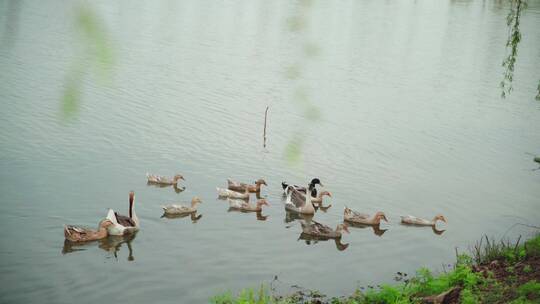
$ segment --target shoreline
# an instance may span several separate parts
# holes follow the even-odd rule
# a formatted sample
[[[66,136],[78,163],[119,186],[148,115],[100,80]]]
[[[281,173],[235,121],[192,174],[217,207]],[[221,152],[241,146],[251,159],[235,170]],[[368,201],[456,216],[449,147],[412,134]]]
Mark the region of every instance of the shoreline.
[[[245,289],[237,295],[226,293],[214,296],[209,303],[220,304],[254,303],[261,304],[294,304],[298,303],[325,304],[364,304],[371,303],[384,304],[397,303],[401,304],[416,303],[500,303],[527,304],[540,303],[540,233],[536,233],[533,237],[526,241],[522,241],[520,236],[515,242],[505,241],[496,241],[485,236],[474,245],[468,254],[456,252],[456,261],[453,268],[436,273],[429,269],[423,268],[418,269],[415,275],[409,275],[397,272],[396,284],[381,284],[380,288],[356,289],[352,294],[339,297],[328,297],[315,290],[303,289],[288,295],[273,295],[272,288],[268,288],[263,285],[258,289]]]

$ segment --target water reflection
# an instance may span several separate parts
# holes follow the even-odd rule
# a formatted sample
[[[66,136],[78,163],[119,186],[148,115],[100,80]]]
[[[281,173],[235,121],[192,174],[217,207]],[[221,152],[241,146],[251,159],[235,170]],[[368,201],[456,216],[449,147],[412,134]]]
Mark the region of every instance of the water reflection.
[[[316,244],[320,241],[325,241],[332,240],[335,242],[336,248],[339,251],[343,251],[349,247],[349,243],[344,244],[342,243],[340,238],[336,239],[322,236],[315,236],[307,234],[302,232],[299,237],[298,240],[304,240],[307,245],[312,245]]]
[[[194,223],[195,223],[202,218],[203,215],[201,214],[197,214],[197,211],[195,211],[195,212],[183,214],[170,214],[164,213],[161,217],[161,218],[174,219],[184,218],[189,216],[193,224]]]
[[[72,242],[68,240],[65,240],[63,245],[62,254],[67,254],[86,250],[87,247],[92,246],[98,242],[98,247],[102,249],[107,252],[112,253],[115,258],[118,259],[118,253],[125,242],[128,250],[128,261],[134,261],[133,249],[131,243],[135,238],[137,234],[129,234],[131,235],[119,236],[109,236],[106,238],[100,240],[82,243],[78,242]]]
[[[266,221],[269,216],[270,215],[264,215],[263,216],[262,211],[255,212],[253,211],[240,210],[236,208],[230,207],[229,207],[227,211],[229,212],[242,213],[255,213],[256,219],[260,221]]]
[[[147,186],[152,186],[160,188],[164,188],[171,187],[171,185],[169,184],[161,184],[157,183],[147,182]],[[186,188],[185,186],[180,187],[179,188],[177,184],[173,184],[172,186],[173,190],[177,193],[179,193],[183,192]]]
[[[285,223],[290,223],[295,221],[296,220],[304,220],[308,222],[309,222],[313,219],[314,215],[312,214],[302,214],[294,212],[291,212],[287,210],[285,210],[285,220],[284,218]],[[288,226],[285,227],[288,228],[292,226],[290,225]]]
[[[436,235],[442,235],[446,230],[447,229],[438,230],[436,226],[430,226],[432,230],[432,232]],[[415,227],[419,229],[424,228],[426,228],[426,226],[422,226],[416,225],[405,224],[401,223],[402,226],[413,227]]]
[[[313,204],[314,207],[316,211],[320,210],[326,213],[328,210],[328,209],[332,207],[332,205],[330,204],[327,206],[323,206],[323,204],[321,203],[317,204]]]
[[[360,228],[361,229],[370,228],[372,229],[374,234],[377,236],[381,237],[388,229],[382,229],[381,230],[380,225],[367,225],[351,222],[347,222],[347,225],[350,227]]]

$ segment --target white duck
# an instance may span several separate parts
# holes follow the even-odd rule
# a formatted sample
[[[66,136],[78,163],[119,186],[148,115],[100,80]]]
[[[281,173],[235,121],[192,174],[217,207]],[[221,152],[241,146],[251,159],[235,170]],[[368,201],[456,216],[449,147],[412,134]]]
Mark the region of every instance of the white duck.
[[[287,186],[287,197],[285,205],[285,209],[289,211],[298,213],[303,214],[315,214],[315,209],[311,201],[312,199],[311,195],[304,195],[292,186]]]
[[[408,215],[404,216],[401,216],[401,222],[404,224],[412,225],[425,226],[435,226],[437,221],[440,220],[446,223],[448,223],[447,222],[444,216],[440,215],[436,215],[431,221],[426,219],[420,218],[414,216]]]
[[[138,231],[140,227],[140,223],[138,218],[135,212],[134,205],[134,193],[132,190],[129,194],[129,216],[119,215],[121,214],[115,213],[113,209],[109,209],[107,214],[106,219],[110,220],[113,224],[107,227],[108,233],[110,235],[123,235],[131,233]]]
[[[191,207],[185,206],[184,205],[170,204],[162,207],[166,215],[179,215],[193,213],[197,211],[197,204],[202,203],[202,200],[198,197],[193,197],[191,203]]]
[[[237,192],[232,190],[220,188],[218,186],[216,189],[220,198],[227,198],[244,199],[248,199],[250,195],[249,188],[245,188],[245,192],[243,193]]]

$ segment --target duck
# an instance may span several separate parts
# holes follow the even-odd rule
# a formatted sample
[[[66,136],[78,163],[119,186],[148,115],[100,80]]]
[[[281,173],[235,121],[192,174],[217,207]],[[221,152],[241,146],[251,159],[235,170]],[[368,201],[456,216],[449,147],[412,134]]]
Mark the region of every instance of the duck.
[[[216,187],[216,189],[220,198],[226,198],[245,199],[249,199],[250,193],[248,188],[245,188],[244,193],[237,192],[232,190]]]
[[[134,193],[132,190],[129,194],[129,216],[120,215],[112,209],[109,209],[106,218],[114,224],[107,227],[109,235],[123,235],[131,233],[138,231],[140,227],[140,223],[138,218],[135,212],[134,205]]]
[[[371,218],[369,214],[367,214],[356,212],[352,210],[347,207],[345,207],[344,212],[344,219],[346,222],[350,222],[359,224],[368,225],[379,225],[381,220],[388,222],[388,221],[384,213],[379,211],[372,217]]]
[[[253,204],[242,200],[239,200],[229,199],[229,203],[231,211],[232,210],[238,210],[248,212],[261,212],[262,210],[262,206],[269,206],[268,202],[264,199],[259,199],[254,206]]]
[[[295,185],[289,185],[287,182],[283,181],[282,183],[282,187],[286,195],[288,193],[287,190],[289,186],[291,186],[295,189],[303,193],[306,193],[308,189],[311,193],[312,198],[313,197],[317,197],[317,191],[316,186],[317,184],[323,187],[325,186],[320,182],[319,178],[313,178],[311,182],[309,183],[308,188]]]
[[[244,192],[246,187],[249,189],[249,192],[254,193],[260,193],[261,189],[262,184],[263,185],[267,186],[267,184],[264,179],[259,179],[254,182],[254,185],[236,182],[230,179],[227,179],[228,183],[228,189],[239,192]]]
[[[304,234],[316,237],[330,238],[335,239],[340,239],[343,232],[349,233],[348,225],[344,223],[338,224],[335,230],[333,230],[328,226],[319,223],[313,220],[312,219],[310,223],[306,222],[301,222],[302,230]]]
[[[64,233],[65,239],[71,242],[85,242],[97,240],[102,239],[108,236],[107,228],[113,224],[110,220],[104,219],[99,222],[98,229],[96,230],[70,225],[64,225]]]
[[[171,178],[152,174],[146,173],[146,176],[149,184],[173,185],[177,185],[180,179],[181,180],[185,180],[183,176],[179,174],[178,174]]]
[[[286,210],[302,214],[315,214],[315,209],[311,201],[312,197],[309,195],[304,195],[292,186],[288,186],[287,191],[288,193],[285,204],[285,208]]]
[[[202,200],[198,197],[196,196],[192,198],[191,203],[191,207],[188,207],[183,205],[171,204],[163,206],[162,207],[163,211],[164,209],[164,214],[171,215],[177,215],[195,213],[197,210],[197,204],[202,203]]]
[[[424,219],[409,215],[403,216],[401,216],[401,223],[404,224],[422,226],[430,226],[434,227],[435,226],[437,221],[440,220],[446,223],[447,223],[447,221],[444,216],[439,214],[440,215],[437,215],[431,220]]]

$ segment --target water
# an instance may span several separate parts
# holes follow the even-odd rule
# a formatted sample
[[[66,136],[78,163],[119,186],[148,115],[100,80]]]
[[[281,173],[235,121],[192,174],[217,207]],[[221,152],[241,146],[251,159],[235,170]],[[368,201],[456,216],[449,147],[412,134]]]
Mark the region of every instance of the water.
[[[0,94],[2,119],[0,123],[0,303],[93,303],[101,301],[180,303],[202,303],[215,294],[268,283],[277,275],[283,286],[296,284],[334,295],[348,294],[356,287],[392,281],[395,271],[412,272],[423,265],[436,269],[454,260],[454,247],[463,252],[483,234],[514,237],[531,231],[518,227],[506,232],[515,223],[539,223],[540,174],[528,153],[540,153],[540,105],[534,98],[540,70],[540,3],[532,1],[522,19],[523,40],[519,47],[514,92],[506,100],[499,99],[506,34],[505,18],[508,8],[503,1],[387,1],[305,2],[273,1],[93,2],[91,8],[102,21],[116,59],[110,70],[111,81],[104,81],[92,71],[82,79],[79,110],[66,119],[62,113],[61,98],[71,70],[85,46],[74,25],[79,5],[57,1],[0,1]],[[316,213],[316,220],[334,227],[342,220],[343,206],[366,212],[385,211],[390,221],[381,237],[369,229],[353,229],[341,241],[349,246],[341,252],[333,241],[307,242],[298,239],[301,231],[298,221],[287,223],[281,199],[281,180],[304,183],[318,176],[333,195],[329,211]],[[133,240],[114,239],[65,249],[62,228],[65,223],[95,226],[110,206],[126,214],[128,191],[136,192],[136,209],[143,227]],[[225,186],[227,176],[247,183],[262,176],[270,186],[262,191],[272,206],[262,213],[269,217],[262,222],[255,215],[227,211],[227,203],[216,199],[215,186]],[[199,220],[161,218],[161,203],[189,201],[194,194],[203,198]],[[430,229],[404,227],[398,224],[400,213],[432,218],[438,212],[447,217],[446,231],[439,236]],[[186,178],[184,193],[146,186],[145,172],[168,174],[182,173]],[[284,155],[288,143],[301,137],[301,160],[291,166]],[[265,106],[270,107],[266,150],[261,146]]]

